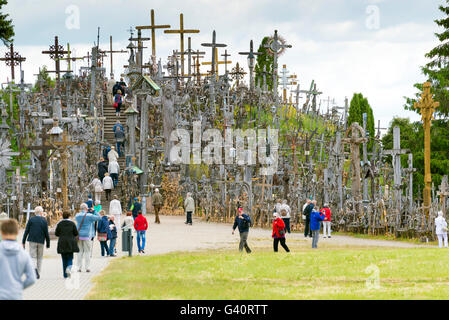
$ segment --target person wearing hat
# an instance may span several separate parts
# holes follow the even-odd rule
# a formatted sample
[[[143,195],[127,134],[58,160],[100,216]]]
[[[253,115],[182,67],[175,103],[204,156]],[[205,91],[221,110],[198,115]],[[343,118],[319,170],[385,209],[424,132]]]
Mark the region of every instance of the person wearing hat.
[[[160,189],[156,188],[154,193],[152,196],[152,203],[154,208],[155,214],[155,223],[156,223],[160,224],[159,213],[160,210],[163,204],[163,198],[161,194],[160,195],[159,190]]]
[[[286,244],[285,232],[286,232],[285,228],[285,224],[283,220],[282,218],[281,220],[279,213],[276,212],[272,215],[274,216],[273,225],[273,233],[272,231],[273,244],[274,252],[278,252],[278,246],[280,241],[282,247],[284,248],[286,252],[291,252]]]
[[[34,210],[35,215],[28,220],[22,240],[23,248],[28,240],[29,244],[30,255],[33,261],[36,271],[36,276],[38,280],[40,277],[42,263],[43,257],[44,245],[45,241],[47,249],[50,248],[50,239],[48,231],[48,224],[45,218],[41,217],[44,211],[41,206],[37,206]]]
[[[234,222],[232,234],[234,234],[235,229],[238,227],[238,228],[240,235],[239,251],[242,252],[244,247],[247,253],[251,253],[251,250],[248,245],[247,241],[249,232],[249,228],[251,224],[251,220],[249,216],[248,215],[243,213],[243,208],[238,208],[238,214],[237,214]]]
[[[443,212],[439,210],[438,215],[438,216],[435,220],[436,236],[437,234],[439,244],[439,248],[442,248],[444,242],[444,247],[448,247],[448,246],[447,223],[443,216]]]

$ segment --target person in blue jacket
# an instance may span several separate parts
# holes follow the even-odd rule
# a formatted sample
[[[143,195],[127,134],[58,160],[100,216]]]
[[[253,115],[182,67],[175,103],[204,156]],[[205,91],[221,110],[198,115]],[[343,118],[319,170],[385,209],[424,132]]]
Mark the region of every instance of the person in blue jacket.
[[[310,228],[312,232],[312,248],[317,248],[317,246],[319,238],[320,226],[320,222],[324,220],[325,216],[325,214],[320,212],[318,212],[314,209],[313,209],[310,215]],[[313,200],[312,202],[314,206],[315,208],[316,206],[317,200]]]
[[[107,216],[106,217],[105,212],[104,210],[100,210],[99,215],[100,213],[101,219],[98,223],[97,229],[98,233],[98,237],[100,238],[101,234],[106,234],[106,238],[103,240],[99,239],[101,247],[101,255],[104,256],[109,256],[109,249],[107,243],[108,240],[112,238],[111,229],[110,231],[109,224],[109,220]]]
[[[92,248],[92,239],[95,235],[95,222],[100,220],[101,216],[95,212],[91,213],[88,212],[88,207],[86,203],[82,203],[80,207],[81,211],[75,217],[76,222],[79,234],[79,238],[78,242],[79,252],[77,255],[77,260],[78,272],[81,272],[82,265],[83,259],[85,262],[85,266],[86,272],[90,272],[90,260]]]
[[[247,241],[249,232],[249,228],[251,225],[251,221],[250,217],[246,214],[243,213],[243,208],[238,208],[238,214],[236,217],[234,222],[232,234],[234,234],[235,229],[238,227],[240,235],[239,251],[242,252],[244,247],[247,253],[251,253],[251,250],[248,245]]]
[[[137,197],[135,197],[134,200],[134,202],[130,209],[131,209],[134,221],[137,218],[138,214],[138,212],[142,210],[142,206]]]

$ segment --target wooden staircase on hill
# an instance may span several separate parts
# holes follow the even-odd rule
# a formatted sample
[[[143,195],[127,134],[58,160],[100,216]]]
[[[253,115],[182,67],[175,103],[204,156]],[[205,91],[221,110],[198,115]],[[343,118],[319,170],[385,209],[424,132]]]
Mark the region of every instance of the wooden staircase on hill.
[[[107,143],[111,146],[116,146],[114,134],[113,130],[113,126],[115,125],[117,120],[120,120],[121,125],[125,128],[125,135],[126,133],[126,117],[124,112],[125,108],[122,107],[121,116],[117,117],[115,113],[115,108],[111,105],[104,105],[103,112],[105,118],[104,123],[104,137],[105,143]],[[118,161],[121,171],[126,168],[126,162],[125,157],[123,151],[121,156]]]

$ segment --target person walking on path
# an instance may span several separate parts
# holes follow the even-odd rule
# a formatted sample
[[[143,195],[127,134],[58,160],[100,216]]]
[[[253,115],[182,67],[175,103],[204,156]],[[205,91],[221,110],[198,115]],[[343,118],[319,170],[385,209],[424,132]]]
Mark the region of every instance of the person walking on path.
[[[115,132],[114,131],[114,135],[115,137],[117,150],[119,157],[121,157],[123,153],[122,148],[123,150],[125,139],[125,134],[123,130],[119,127],[118,126]]]
[[[290,228],[291,213],[291,209],[289,205],[287,204],[287,200],[283,200],[281,205],[280,208],[280,216],[283,221],[285,225],[285,231],[289,233],[291,233]]]
[[[45,241],[47,249],[50,248],[50,239],[48,231],[48,224],[46,219],[42,217],[43,209],[40,205],[35,208],[35,215],[28,220],[22,240],[23,247],[25,250],[25,244],[27,240],[29,243],[29,247],[30,255],[33,261],[35,267],[36,277],[38,280],[40,277],[43,257],[44,245]]]
[[[0,300],[23,300],[23,290],[33,285],[36,281],[36,275],[32,260],[28,252],[23,249],[17,241],[17,237],[19,232],[19,226],[16,220],[12,219],[9,219],[2,222],[0,229],[2,240],[0,243]],[[22,279],[24,275],[26,279]]]
[[[92,186],[93,184],[95,195],[95,202],[101,200],[101,195],[103,191],[103,185],[100,179],[98,178],[94,178],[91,183]]]
[[[251,249],[249,247],[247,242],[251,221],[250,217],[246,214],[243,213],[243,209],[239,208],[234,222],[232,234],[234,234],[235,229],[238,227],[238,228],[240,235],[239,251],[242,252],[244,247],[247,253],[251,253]]]
[[[117,195],[115,195],[114,194],[113,199],[110,203],[109,208],[109,215],[112,215],[114,218],[114,223],[118,226],[120,227],[121,224],[120,223],[122,211],[122,207]]]
[[[139,211],[137,217],[134,222],[134,229],[136,230],[137,236],[137,240],[138,252],[144,254],[145,245],[146,239],[146,231],[148,228],[148,223],[146,218],[142,215],[142,211]]]
[[[310,215],[310,228],[312,231],[313,238],[312,241],[312,248],[317,248],[319,237],[320,226],[320,222],[324,220],[326,214],[318,212],[317,211],[313,209]],[[314,202],[316,202],[315,199]]]
[[[76,215],[75,218],[77,225],[79,235],[78,242],[79,252],[77,255],[77,262],[78,272],[81,272],[82,268],[83,261],[84,261],[85,271],[90,273],[90,262],[92,247],[92,243],[91,239],[95,236],[95,230],[94,223],[101,220],[101,216],[94,212],[89,214],[87,204],[83,203],[80,207],[81,212]]]
[[[101,201],[100,200],[96,200],[95,203],[94,210],[98,215],[102,209]]]
[[[160,210],[163,204],[163,198],[161,194],[160,193],[158,188],[156,188],[154,193],[152,196],[152,203],[154,208],[155,214],[155,223],[156,223],[160,224],[159,213]]]
[[[110,173],[106,173],[104,178],[103,181],[103,187],[105,191],[106,195],[106,199],[107,201],[110,199],[112,188],[113,190],[114,185],[113,181],[109,174]]]
[[[114,160],[109,162],[108,171],[113,181],[114,189],[118,184],[118,179],[119,175],[120,167],[117,161]]]
[[[286,243],[285,235],[286,231],[285,225],[283,219],[280,218],[279,213],[276,212],[274,213],[273,228],[272,236],[273,240],[273,246],[274,252],[278,252],[278,246],[280,241],[282,247],[284,248],[286,252],[290,252],[290,251]]]
[[[108,256],[109,254],[109,249],[107,243],[107,241],[111,239],[112,235],[109,226],[109,222],[108,218],[105,214],[105,210],[101,210],[99,213],[101,217],[101,219],[98,223],[97,229],[98,233],[98,239],[100,243],[101,249],[101,256]]]
[[[109,151],[107,156],[108,158],[109,164],[114,161],[118,161],[119,155],[115,149],[115,147],[113,146],[111,146],[111,150]]]
[[[117,228],[115,224],[115,219],[114,215],[110,215],[109,218],[109,227],[111,234],[111,236],[109,244],[109,256],[115,257],[116,255],[116,240],[118,235],[117,234]]]
[[[192,215],[195,209],[195,203],[193,198],[192,197],[190,191],[188,194],[187,192],[186,200],[185,198],[184,204],[186,215],[186,220],[185,224],[189,224],[192,225]]]
[[[316,204],[316,200],[314,200],[309,203],[304,210],[304,212],[303,213],[306,218],[305,222],[305,226],[304,237],[308,237],[306,236],[312,237],[312,234],[310,226],[311,222],[311,213],[313,209]]]
[[[323,221],[323,238],[327,238],[325,237],[331,238],[331,211],[328,204],[326,202],[323,207],[321,211],[321,212],[325,214],[325,217]]]
[[[75,223],[69,219],[71,213],[65,212],[63,214],[63,219],[57,224],[55,232],[55,236],[58,237],[57,253],[61,255],[63,268],[63,277],[68,279],[71,275],[73,262],[74,253],[79,252],[78,244],[76,238],[78,235],[78,231]]]
[[[444,243],[444,247],[448,248],[448,246],[447,223],[443,216],[443,212],[439,210],[438,215],[438,216],[439,217],[435,218],[435,224],[436,232],[435,232],[438,238],[439,248],[443,248],[443,241]]]
[[[114,103],[113,105],[115,109],[116,116],[119,117],[120,117],[120,111],[123,101],[122,91],[121,90],[117,90],[117,92],[114,97]]]
[[[132,230],[132,229],[134,225],[134,218],[132,216],[132,212],[130,211],[128,211],[124,220],[124,222],[122,226],[121,226],[123,231],[125,231]]]
[[[130,209],[132,211],[132,215],[134,220],[137,218],[139,211],[143,210],[142,209],[141,203],[139,202],[139,198],[137,197],[134,198],[134,203],[132,205]]]
[[[99,162],[97,163],[98,173],[98,179],[99,177],[100,181],[103,181],[103,179],[105,175],[108,171],[108,163],[103,159],[105,158],[101,157]]]

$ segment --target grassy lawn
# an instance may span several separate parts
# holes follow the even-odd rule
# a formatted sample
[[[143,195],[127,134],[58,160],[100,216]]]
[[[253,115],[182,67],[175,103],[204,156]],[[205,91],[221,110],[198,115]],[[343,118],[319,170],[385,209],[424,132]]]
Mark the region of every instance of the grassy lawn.
[[[94,280],[95,286],[88,295],[88,299],[199,299],[203,300],[214,299],[238,300],[243,299],[267,299],[271,300],[290,299],[449,299],[449,253],[448,249],[428,248],[398,249],[382,248],[346,248],[329,246],[314,250],[290,243],[292,253],[288,254],[282,251],[276,254],[266,249],[259,248],[249,255],[236,252],[215,250],[191,253],[175,253],[151,256],[125,257],[115,260]],[[367,280],[374,275],[377,267],[379,272],[379,287],[367,286]]]
[[[346,232],[333,232],[332,235],[350,236],[355,238],[364,239],[382,240],[395,241],[410,243],[411,243],[419,245],[438,245],[438,241],[421,242],[418,238],[396,238],[394,235],[390,234],[377,235],[365,234]]]

